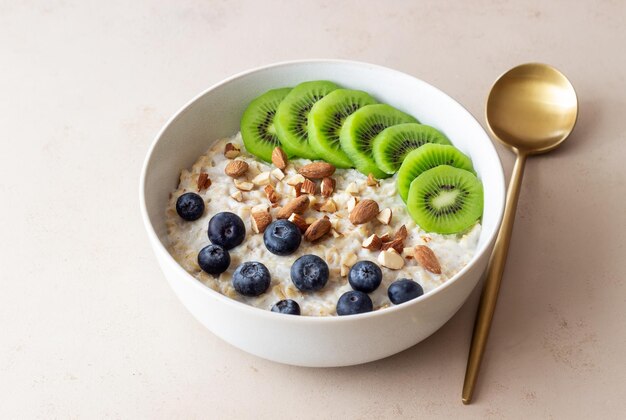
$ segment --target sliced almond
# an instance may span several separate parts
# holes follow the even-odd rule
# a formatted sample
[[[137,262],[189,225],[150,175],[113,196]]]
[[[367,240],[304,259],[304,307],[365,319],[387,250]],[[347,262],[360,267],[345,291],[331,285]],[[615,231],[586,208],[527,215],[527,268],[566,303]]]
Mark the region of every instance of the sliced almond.
[[[403,251],[404,245],[404,241],[401,239],[394,239],[394,240],[387,242],[383,243],[381,248],[382,250],[393,249],[397,251],[400,255]]]
[[[378,186],[378,182],[372,173],[369,173],[367,178],[366,183],[369,186]]]
[[[350,267],[343,265],[341,265],[340,270],[340,276],[342,277],[346,277],[348,274],[350,270]]]
[[[352,197],[348,200],[347,204],[347,208],[349,212],[352,212],[358,202],[358,200],[356,197]]]
[[[231,143],[227,143],[225,146],[224,152],[224,156],[229,159],[233,159],[240,155],[240,149]]]
[[[269,212],[263,211],[257,211],[251,213],[251,224],[252,230],[256,233],[263,233],[269,224],[272,222],[272,218]]]
[[[425,269],[435,274],[441,274],[441,267],[439,262],[435,254],[432,249],[425,245],[419,245],[415,247],[414,256],[419,265],[420,265]]]
[[[307,229],[304,234],[304,239],[310,241],[314,241],[319,239],[325,235],[329,232],[331,228],[331,224],[329,220],[325,218],[321,218],[310,225]]]
[[[301,215],[294,213],[287,219],[296,225],[302,233],[304,233],[310,225]]]
[[[239,190],[244,191],[250,191],[254,188],[254,184],[248,181],[246,181],[235,179],[234,184]]]
[[[325,212],[329,213],[333,213],[337,211],[337,207],[335,202],[331,199],[328,199],[324,204],[320,206],[319,210]]]
[[[354,208],[350,213],[349,218],[351,222],[355,225],[363,224],[368,222],[374,218],[379,212],[379,208],[377,202],[373,200],[369,199],[364,199],[356,204]]]
[[[399,239],[406,240],[407,236],[408,238],[408,233],[407,229],[405,225],[402,225],[395,233],[393,238],[395,239]]]
[[[380,249],[382,245],[382,241],[381,240],[377,235],[373,234],[367,238],[362,242],[362,247],[369,250],[373,251],[378,250]]]
[[[237,190],[230,195],[230,197],[239,202],[242,202],[243,200],[243,193],[239,190]]]
[[[225,170],[226,175],[231,176],[229,177],[237,178],[242,176],[248,171],[249,167],[248,163],[242,160],[232,160],[226,165]]]
[[[280,198],[280,196],[272,185],[266,185],[264,189],[264,190],[269,201],[273,204],[278,202]]]
[[[336,169],[333,165],[326,162],[319,161],[317,162],[313,162],[309,164],[302,166],[297,172],[307,178],[316,179],[321,179],[325,177],[329,177],[333,175]]]
[[[309,206],[309,199],[308,195],[300,195],[302,196],[293,199],[280,209],[279,210],[276,217],[279,219],[286,219],[294,213],[299,214],[304,213]]]
[[[379,222],[385,225],[389,225],[390,222],[392,217],[392,211],[390,208],[386,208],[381,211],[380,211],[376,217]]]
[[[352,182],[346,187],[345,192],[352,195],[356,195],[360,192],[359,191],[358,187],[355,182]]]
[[[400,255],[393,249],[387,249],[389,250],[382,251],[379,255],[377,259],[380,265],[390,269],[397,270],[401,269],[404,265],[404,260],[401,255]]]
[[[403,247],[402,256],[406,259],[413,259],[414,248],[412,247],[405,247],[404,249]]]
[[[309,179],[305,179],[301,186],[301,191],[307,194],[314,195],[316,191],[317,187],[317,186],[314,182]]]
[[[260,173],[252,179],[252,183],[259,186],[269,185],[271,180],[270,176],[270,172],[268,171],[266,172],[262,172]]]
[[[323,197],[327,198],[331,196],[335,188],[335,180],[330,177],[326,177],[322,179],[321,186],[321,193]]]
[[[341,263],[346,266],[350,267],[356,263],[358,259],[357,255],[353,252],[349,252],[344,255],[343,255]]]
[[[286,168],[287,164],[287,156],[283,150],[279,147],[275,147],[272,152],[272,154],[271,158],[272,162],[278,169],[283,170]]]
[[[292,186],[303,183],[305,179],[304,176],[300,175],[301,174],[297,174],[292,176],[285,182],[289,185]]]
[[[271,175],[279,181],[280,181],[285,178],[285,175],[283,171],[279,168],[276,168],[271,171]]]
[[[197,184],[198,191],[201,191],[210,187],[211,183],[211,181],[207,173],[203,172],[201,173],[200,173],[198,177]]]

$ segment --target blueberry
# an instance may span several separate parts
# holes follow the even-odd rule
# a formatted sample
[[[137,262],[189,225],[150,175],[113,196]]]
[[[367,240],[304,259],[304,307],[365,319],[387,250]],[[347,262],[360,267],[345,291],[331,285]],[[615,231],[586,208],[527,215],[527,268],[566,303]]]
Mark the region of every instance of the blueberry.
[[[350,315],[371,312],[373,309],[373,304],[370,297],[367,294],[360,291],[350,291],[343,294],[339,299],[337,303],[336,310],[338,315]]]
[[[220,274],[227,270],[230,264],[230,256],[227,250],[218,245],[213,244],[205,247],[199,252],[197,259],[198,263],[202,270],[210,274]]]
[[[302,235],[298,227],[290,221],[284,219],[280,219],[270,224],[266,229],[263,237],[266,248],[272,253],[281,256],[289,255],[297,250],[301,242]]]
[[[394,281],[388,288],[388,296],[391,302],[395,304],[400,304],[408,301],[423,295],[424,291],[421,285],[414,281],[409,279],[404,278]]]
[[[223,212],[215,214],[210,220],[208,227],[208,236],[211,242],[221,246],[228,250],[233,248],[242,243],[245,237],[245,226],[241,218],[235,214],[230,212]]]
[[[300,315],[300,309],[299,305],[296,301],[289,299],[278,301],[271,309],[272,312],[277,312],[285,314],[296,315]]]
[[[176,210],[179,216],[185,220],[189,221],[193,221],[198,219],[204,214],[205,205],[202,197],[197,194],[192,192],[189,192],[182,195],[177,199],[176,206]]]
[[[353,265],[348,274],[348,280],[353,289],[366,293],[371,293],[379,287],[382,281],[382,272],[378,265],[370,261],[360,261]]]
[[[329,268],[325,261],[315,255],[308,254],[300,257],[295,261],[291,268],[291,279],[294,285],[301,291],[310,292],[322,289],[327,283],[329,276]]]
[[[245,296],[259,296],[267,290],[270,284],[270,274],[266,266],[259,262],[245,262],[237,267],[232,278],[233,286],[237,292]]]

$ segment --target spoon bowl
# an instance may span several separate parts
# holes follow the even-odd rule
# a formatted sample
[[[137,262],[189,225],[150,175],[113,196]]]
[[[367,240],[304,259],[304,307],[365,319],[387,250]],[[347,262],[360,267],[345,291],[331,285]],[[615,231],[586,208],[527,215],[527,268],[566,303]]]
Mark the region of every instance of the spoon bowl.
[[[504,73],[494,84],[487,100],[486,109],[486,118],[491,132],[500,142],[509,147],[530,154],[545,153],[559,146],[571,133],[577,120],[578,108],[577,96],[571,83],[561,72],[546,64],[530,63],[518,66]]]

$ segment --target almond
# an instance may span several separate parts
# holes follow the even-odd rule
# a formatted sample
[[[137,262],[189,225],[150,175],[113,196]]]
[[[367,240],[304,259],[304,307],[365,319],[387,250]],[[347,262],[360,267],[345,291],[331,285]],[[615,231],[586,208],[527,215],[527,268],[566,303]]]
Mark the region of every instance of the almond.
[[[325,212],[329,213],[333,213],[337,211],[337,207],[335,202],[331,199],[328,199],[324,204],[320,206],[319,210]]]
[[[307,229],[304,234],[304,239],[310,241],[314,241],[319,239],[325,235],[329,232],[331,228],[331,224],[329,220],[325,218],[323,218],[316,221],[310,225]]]
[[[316,179],[321,179],[325,177],[329,177],[334,174],[335,170],[334,166],[326,162],[315,162],[302,166],[298,172],[302,175],[307,178]]]
[[[384,242],[388,242],[392,240],[391,235],[390,237],[389,233],[385,233],[384,235],[380,236],[381,241],[384,243]]]
[[[280,196],[272,185],[268,185],[266,186],[265,186],[264,190],[268,199],[272,204],[277,203],[280,198]]]
[[[301,215],[294,213],[288,218],[288,220],[296,225],[302,233],[304,233],[310,225]]]
[[[402,256],[406,259],[413,259],[413,257],[414,249],[411,247],[407,247],[403,248]]]
[[[395,239],[399,239],[406,240],[408,233],[407,229],[405,225],[402,225],[395,233],[393,238]]]
[[[230,197],[239,202],[242,202],[243,200],[243,193],[239,190],[237,190],[230,195]]]
[[[387,242],[383,243],[382,246],[382,250],[387,250],[391,248],[394,249],[400,254],[403,252],[404,244],[404,240],[400,239],[394,239],[394,240]]]
[[[302,195],[299,197],[295,198],[290,201],[278,211],[277,216],[278,219],[287,219],[293,213],[300,214],[304,213],[309,206],[309,199],[308,195]]]
[[[295,194],[296,197],[300,197],[298,196],[302,195],[302,183],[299,183],[293,186],[293,187]]]
[[[326,177],[322,179],[321,186],[321,193],[323,197],[327,198],[331,196],[334,191],[335,187],[335,182],[334,178]]]
[[[345,192],[352,195],[356,195],[359,193],[359,189],[355,182],[352,182],[346,187]]]
[[[261,172],[256,176],[252,179],[252,183],[256,185],[261,186],[270,184],[271,179],[270,178],[270,172]]]
[[[210,187],[211,183],[211,181],[207,173],[203,172],[201,173],[200,173],[198,177],[197,184],[198,191],[201,191]]]
[[[239,156],[240,152],[240,149],[232,144],[233,143],[227,143],[225,146],[224,152],[224,156],[229,159],[233,159],[238,156]]]
[[[378,186],[378,182],[372,173],[369,173],[368,178],[367,176],[366,184],[369,186]]]
[[[364,199],[356,204],[354,208],[350,213],[349,218],[351,222],[355,225],[363,224],[368,222],[374,218],[379,212],[379,208],[377,202],[373,200],[369,199]]]
[[[272,154],[271,158],[272,162],[278,169],[283,170],[286,168],[287,164],[287,156],[283,150],[279,147],[275,147],[272,152]]]
[[[377,259],[380,265],[390,269],[396,270],[401,269],[404,265],[404,260],[401,255],[400,255],[393,249],[387,249],[389,250],[382,251],[379,255]]]
[[[380,249],[382,245],[382,241],[381,240],[377,235],[373,234],[367,238],[362,242],[362,247],[369,250],[373,251],[378,250]]]
[[[347,204],[347,208],[349,212],[352,212],[358,202],[358,200],[356,197],[352,197],[348,200]]]
[[[342,233],[341,233],[334,229],[331,229],[331,233],[334,238],[338,238],[342,236]]]
[[[389,225],[390,222],[392,217],[392,211],[390,208],[386,208],[381,211],[380,211],[376,217],[379,222],[385,225]]]
[[[242,191],[250,191],[254,188],[254,184],[248,181],[243,181],[236,179],[235,178],[234,183],[237,188]]]
[[[441,274],[441,267],[439,262],[436,256],[432,250],[427,246],[423,245],[419,245],[415,247],[414,256],[419,265],[420,265],[425,269],[435,274]]]
[[[357,261],[358,259],[357,255],[353,252],[349,252],[342,257],[342,262],[341,260],[342,265],[344,265],[350,267],[354,265]]]
[[[283,171],[279,168],[276,168],[271,171],[272,176],[278,180],[279,181],[283,179],[284,179],[285,175]]]
[[[340,270],[340,276],[342,277],[346,277],[348,275],[350,268],[350,267],[343,265],[341,265]]]
[[[301,191],[307,193],[305,194],[315,195],[315,194],[317,187],[315,183],[309,179],[305,179],[301,186]]]
[[[267,227],[272,221],[272,218],[269,212],[261,211],[251,212],[251,224],[252,230],[256,233],[263,233]]]
[[[226,165],[225,170],[226,175],[235,178],[239,177],[245,174],[249,170],[249,165],[245,161],[239,160],[232,160]]]
[[[302,175],[298,174],[296,174],[292,176],[285,182],[289,185],[292,186],[294,186],[300,183],[303,183],[305,179]]]

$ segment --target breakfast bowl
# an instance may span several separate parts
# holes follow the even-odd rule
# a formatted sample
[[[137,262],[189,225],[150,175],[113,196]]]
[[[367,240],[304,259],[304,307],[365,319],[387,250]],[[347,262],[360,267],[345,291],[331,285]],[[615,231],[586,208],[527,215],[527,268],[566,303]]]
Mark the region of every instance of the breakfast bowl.
[[[140,202],[142,215],[151,245],[165,277],[180,300],[196,319],[214,334],[237,348],[266,359],[286,364],[315,367],[346,366],[369,362],[389,356],[411,347],[436,331],[458,311],[479,281],[486,267],[501,220],[505,194],[502,166],[494,147],[485,131],[469,112],[453,99],[433,86],[409,75],[387,68],[365,63],[337,60],[309,60],[281,63],[255,69],[231,77],[209,88],[180,109],[166,124],[156,137],[145,160],[140,181]],[[475,171],[483,186],[484,201],[480,232],[474,253],[463,268],[440,285],[410,301],[371,312],[348,316],[290,316],[254,307],[228,297],[204,284],[182,267],[172,254],[168,237],[166,206],[178,184],[181,170],[189,167],[218,139],[224,139],[238,132],[244,110],[253,99],[264,92],[283,86],[293,86],[308,80],[329,80],[346,88],[367,91],[379,101],[393,104],[397,109],[419,117],[420,122],[442,129],[458,149],[471,159]]]

